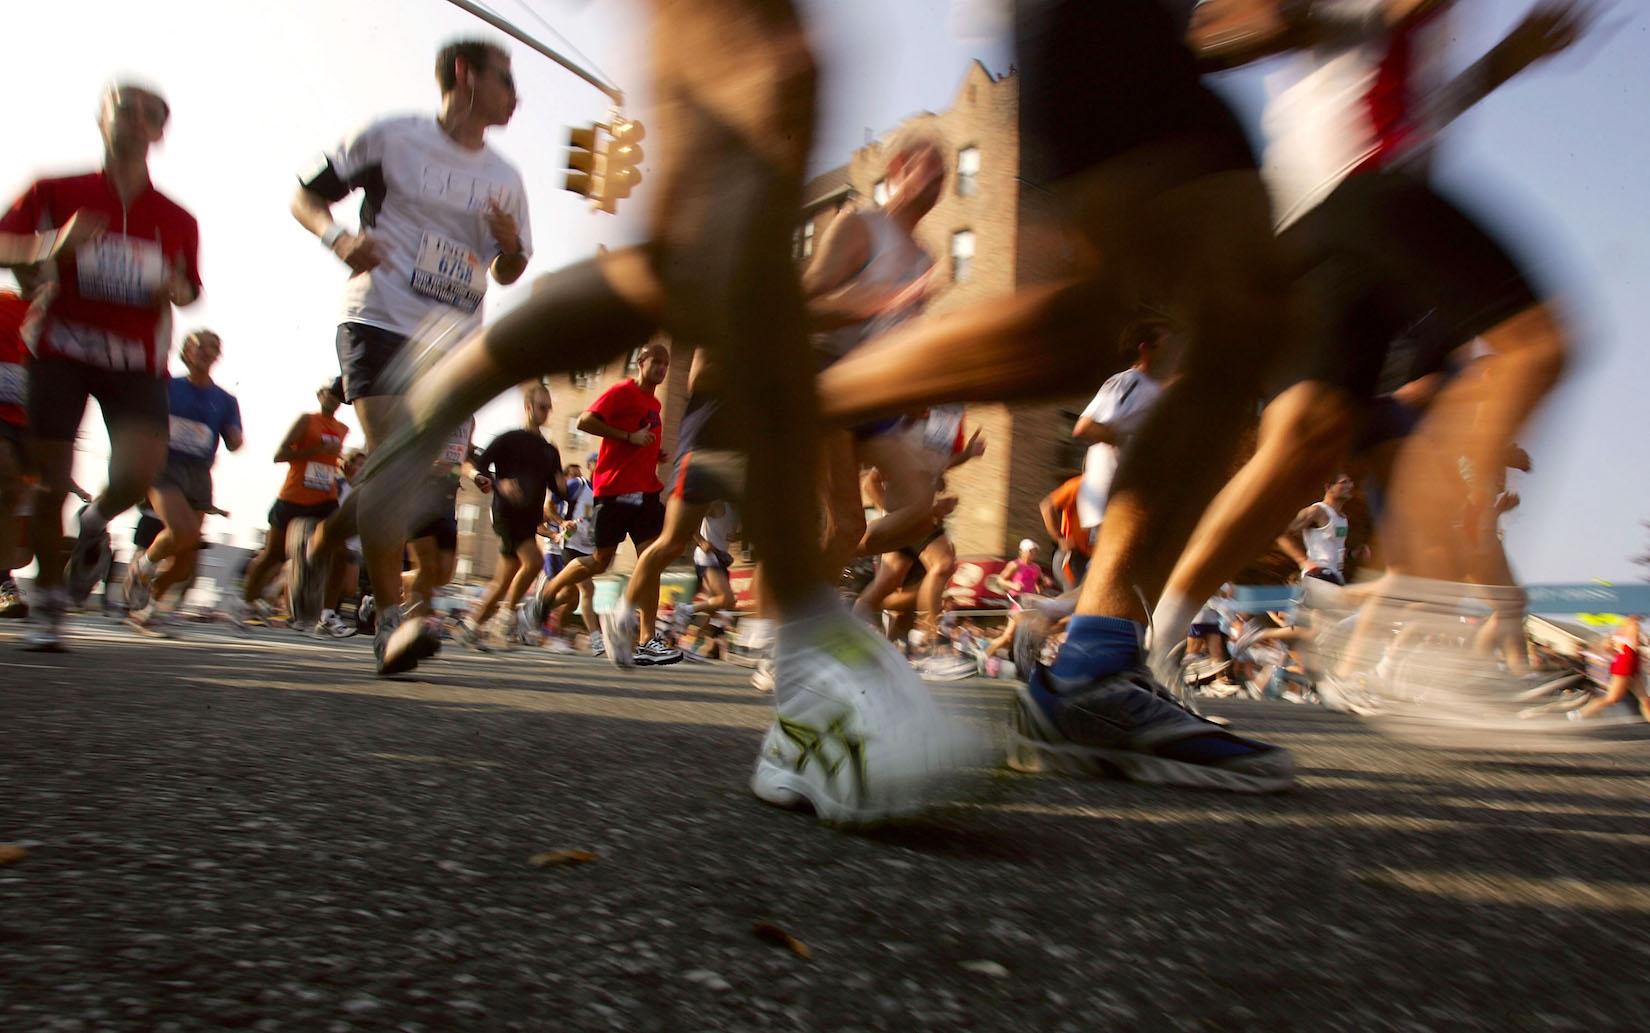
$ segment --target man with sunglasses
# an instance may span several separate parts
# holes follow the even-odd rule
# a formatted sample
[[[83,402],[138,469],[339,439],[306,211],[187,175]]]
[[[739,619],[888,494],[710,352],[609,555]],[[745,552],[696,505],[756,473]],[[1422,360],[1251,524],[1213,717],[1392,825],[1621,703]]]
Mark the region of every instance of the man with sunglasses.
[[[484,142],[487,128],[508,124],[517,102],[509,55],[492,43],[460,40],[441,48],[435,74],[443,95],[439,114],[387,118],[368,125],[325,154],[301,180],[292,204],[293,215],[350,269],[336,344],[347,402],[354,404],[370,453],[393,428],[401,403],[386,371],[410,336],[422,326],[441,320],[467,330],[479,326],[488,276],[505,285],[521,277],[532,251],[525,186],[518,171]],[[381,616],[375,646],[380,674],[408,669],[433,652],[438,640],[414,621],[399,638],[403,529],[399,520],[367,519],[359,523],[366,565]],[[307,556],[325,557],[330,546],[355,532],[356,508],[351,504],[321,526],[310,545],[294,557],[295,600],[317,598],[325,576]],[[364,192],[359,229],[351,232],[333,221],[331,207],[357,190]]]
[[[77,238],[74,247],[42,247],[46,261],[16,267],[21,282],[45,308],[27,389],[32,451],[43,489],[33,511],[29,538],[38,544],[39,594],[36,623],[25,640],[29,649],[61,651],[60,622],[71,596],[83,600],[105,565],[108,548],[107,523],[145,495],[165,464],[168,452],[167,364],[172,340],[172,307],[190,305],[200,294],[197,220],[152,185],[147,168],[148,149],[162,138],[170,108],[155,90],[119,83],[106,90],[98,116],[106,160],[97,173],[35,181],[0,220],[0,235],[57,234]],[[70,487],[75,441],[88,397],[97,398],[110,438],[109,486],[81,515],[79,534],[65,566],[61,506]],[[88,226],[102,225],[102,232],[85,233]]]

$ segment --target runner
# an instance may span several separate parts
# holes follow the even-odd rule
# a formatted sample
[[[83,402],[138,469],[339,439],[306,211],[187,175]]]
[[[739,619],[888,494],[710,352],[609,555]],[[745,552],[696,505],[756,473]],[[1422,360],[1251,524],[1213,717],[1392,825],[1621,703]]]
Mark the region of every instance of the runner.
[[[468,622],[471,633],[480,638],[502,599],[507,623],[503,637],[507,643],[535,644],[539,623],[533,619],[534,609],[517,608],[539,575],[543,558],[537,541],[539,527],[545,520],[547,493],[564,496],[568,490],[558,449],[543,437],[543,428],[553,409],[549,390],[540,383],[523,388],[524,426],[497,436],[475,460],[474,482],[480,491],[492,494],[492,525],[500,543],[500,560],[493,577]]]
[[[598,657],[606,652],[594,605],[594,581],[584,578],[577,585],[562,588],[556,598],[547,600],[536,593],[527,600],[529,618],[535,627],[542,627],[545,604],[552,609],[552,623],[559,635],[554,641],[564,643],[570,651],[572,645],[569,628],[573,607],[578,606],[588,635],[590,652]],[[594,492],[588,478],[574,475],[581,467],[569,465],[566,479],[568,500],[568,519],[563,524],[564,540],[563,545],[564,569],[595,553],[593,520]],[[592,455],[588,464],[593,467],[597,457]]]
[[[400,388],[387,369],[414,332],[433,321],[448,320],[463,332],[479,325],[488,275],[501,284],[514,283],[525,270],[532,252],[525,186],[518,171],[485,143],[486,130],[509,122],[518,101],[508,53],[492,42],[460,41],[443,46],[435,63],[442,104],[438,115],[394,117],[372,123],[326,154],[314,171],[302,177],[291,207],[299,222],[350,269],[336,342],[347,402],[354,404],[370,455],[400,421]],[[380,675],[409,670],[440,645],[422,621],[410,621],[401,635],[401,561],[407,524],[428,518],[424,513],[403,521],[402,498],[373,501],[365,484],[353,503],[318,529],[312,541],[294,557],[295,598],[307,607],[325,579],[316,562],[359,528],[379,619],[374,645]],[[330,208],[358,189],[364,191],[361,227],[351,233],[333,221]],[[473,413],[473,407],[447,420],[442,435]]]
[[[636,375],[607,388],[577,419],[578,430],[602,438],[592,472],[594,553],[570,563],[540,591],[541,605],[528,613],[541,613],[545,602],[556,600],[569,587],[602,574],[609,568],[619,546],[628,535],[638,552],[638,561],[663,528],[665,515],[658,472],[662,426],[657,391],[668,373],[670,357],[667,346],[654,341],[640,350]],[[629,659],[637,632],[630,628],[624,641],[617,641],[608,615],[602,616],[603,640],[609,656]],[[657,603],[657,592],[639,603],[644,613],[643,627],[650,630]]]
[[[298,416],[274,454],[272,462],[288,464],[288,471],[268,516],[269,526],[263,548],[247,569],[241,596],[225,601],[225,617],[244,629],[249,618],[261,612],[264,591],[289,558],[287,547],[289,526],[298,519],[321,520],[336,511],[339,505],[338,466],[348,427],[334,415],[343,402],[342,378],[336,378],[316,390],[319,411]]]
[[[1345,506],[1355,493],[1355,484],[1350,474],[1340,473],[1326,485],[1323,499],[1302,509],[1277,540],[1278,546],[1296,562],[1303,576],[1313,577],[1341,587],[1346,584],[1344,571],[1349,524],[1344,512]],[[1360,555],[1367,556],[1367,549],[1360,549]]]
[[[20,557],[21,538],[18,514],[26,487],[23,475],[26,468],[28,448],[27,412],[29,351],[23,337],[23,328],[31,307],[24,299],[12,292],[0,291],[0,617],[27,617],[28,609],[13,578],[13,568],[28,563]]]
[[[1081,582],[1092,552],[1091,534],[1082,527],[1078,506],[1078,500],[1084,477],[1080,474],[1068,479],[1039,502],[1039,510],[1045,529],[1056,544],[1056,550],[1051,559],[1054,574],[1064,592],[1074,591]]]
[[[651,244],[604,254],[539,280],[533,295],[429,370],[407,393],[414,425],[393,451],[368,463],[389,495],[405,484],[455,415],[471,411],[506,387],[544,373],[591,367],[648,339],[660,325],[677,341],[704,347],[710,358],[704,390],[715,393],[719,376],[737,374],[739,390],[722,396],[729,428],[749,461],[744,515],[751,543],[766,562],[764,595],[783,625],[776,644],[778,713],[761,748],[751,787],[761,799],[786,806],[811,805],[824,821],[869,822],[923,809],[940,779],[977,753],[977,741],[958,735],[893,648],[841,609],[830,590],[817,538],[815,402],[790,238],[812,136],[815,71],[801,27],[786,0],[655,1],[650,6],[654,96],[667,130]]]
[[[198,228],[194,218],[151,185],[146,162],[150,148],[161,140],[170,111],[155,90],[117,83],[102,98],[99,121],[105,161],[98,173],[36,181],[0,220],[0,234],[27,234],[51,226],[67,237],[77,215],[108,227],[102,234],[73,249],[56,251],[43,270],[19,270],[25,288],[50,281],[41,300],[44,310],[29,379],[29,409],[33,459],[44,489],[35,503],[30,533],[38,554],[36,623],[25,640],[28,649],[55,651],[63,648],[59,629],[66,606],[84,599],[109,556],[107,523],[143,498],[166,462],[167,451],[166,361],[172,343],[172,307],[189,305],[199,297]],[[69,488],[75,441],[88,397],[97,398],[110,439],[109,482],[102,495],[83,512],[65,587],[62,505]]]
[[[1084,457],[1081,486],[1076,497],[1079,526],[1092,535],[1100,525],[1123,449],[1141,426],[1177,366],[1181,349],[1168,321],[1159,316],[1144,315],[1130,323],[1119,339],[1123,352],[1133,365],[1107,379],[1073,426],[1072,436],[1089,444]]]
[[[317,636],[333,638],[351,638],[360,631],[360,606],[356,608],[357,624],[346,624],[340,614],[342,602],[357,595],[361,569],[360,541],[356,536],[346,540],[342,553],[335,556],[330,566],[328,581],[321,615],[315,629]],[[365,451],[353,449],[344,455],[336,480],[339,504],[343,504],[365,464]]]
[[[165,529],[128,563],[125,590],[129,623],[143,634],[167,636],[171,623],[171,610],[161,606],[169,589],[180,585],[179,602],[194,576],[204,516],[214,510],[211,469],[220,439],[230,452],[238,451],[244,441],[238,399],[213,381],[210,373],[221,354],[221,339],[212,330],[195,330],[186,337],[179,353],[188,375],[169,380],[170,437],[167,464],[148,496]]]
[[[825,415],[848,423],[939,401],[1000,400],[1067,391],[1072,370],[1093,367],[1094,340],[1115,340],[1149,298],[1188,340],[1181,374],[1163,393],[1120,458],[1092,562],[1055,667],[1035,669],[1019,696],[1010,762],[1032,770],[1046,767],[1237,791],[1277,791],[1292,784],[1293,761],[1287,751],[1233,735],[1182,706],[1142,666],[1140,641],[1154,600],[1205,505],[1222,483],[1244,426],[1269,368],[1288,350],[1286,279],[1272,235],[1269,204],[1246,138],[1230,112],[1198,79],[1196,60],[1183,41],[1195,5],[1191,0],[1020,0],[1016,8],[1023,180],[1042,188],[1101,261],[1069,272],[1070,278],[901,327],[822,372],[819,383]]]

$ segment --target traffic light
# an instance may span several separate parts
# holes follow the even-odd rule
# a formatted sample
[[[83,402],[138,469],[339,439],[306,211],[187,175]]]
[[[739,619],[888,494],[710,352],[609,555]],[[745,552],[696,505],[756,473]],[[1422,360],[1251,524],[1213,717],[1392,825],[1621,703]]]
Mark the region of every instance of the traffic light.
[[[645,137],[645,130],[641,123],[626,119],[616,119],[609,128],[610,139],[605,149],[604,174],[595,192],[591,195],[599,209],[611,214],[616,212],[617,201],[628,197],[642,178],[638,167],[644,155],[638,143]]]
[[[597,198],[603,189],[603,167],[605,160],[597,149],[597,138],[599,126],[593,125],[589,128],[575,127],[570,129],[568,138],[569,148],[564,186],[569,191],[588,197]]]

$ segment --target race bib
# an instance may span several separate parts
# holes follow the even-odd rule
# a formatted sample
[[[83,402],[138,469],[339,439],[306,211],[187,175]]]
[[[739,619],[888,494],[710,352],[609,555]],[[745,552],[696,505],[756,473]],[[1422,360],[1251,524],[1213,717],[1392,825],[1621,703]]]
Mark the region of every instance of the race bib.
[[[15,363],[0,363],[0,404],[25,405],[27,400],[28,388],[28,370],[22,365]]]
[[[465,459],[474,423],[473,418],[464,422],[447,441],[440,460],[445,463],[460,464]]]
[[[416,292],[468,313],[476,310],[485,291],[485,270],[480,256],[470,249],[426,231],[422,236],[411,279],[411,286]]]
[[[313,490],[330,492],[336,489],[337,467],[331,463],[311,460],[307,463],[304,470],[303,483],[304,487]]]
[[[107,234],[82,246],[75,252],[79,294],[84,298],[135,306],[147,306],[165,281],[164,257],[156,242],[115,234]]]
[[[169,446],[171,450],[187,455],[208,459],[212,458],[216,449],[216,434],[211,428],[201,422],[172,414],[169,421]]]

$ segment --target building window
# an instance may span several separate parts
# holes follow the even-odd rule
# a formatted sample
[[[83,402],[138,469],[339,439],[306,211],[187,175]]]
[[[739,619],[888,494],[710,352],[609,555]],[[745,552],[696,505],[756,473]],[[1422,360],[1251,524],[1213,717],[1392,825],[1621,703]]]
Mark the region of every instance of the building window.
[[[572,457],[569,461],[574,462],[582,462],[580,458],[586,455],[594,446],[593,437],[578,429],[578,417],[569,417],[565,451]]]
[[[970,196],[976,193],[978,185],[977,177],[980,165],[980,152],[978,147],[970,146],[959,150],[957,158],[957,172],[956,191],[959,196]]]
[[[460,533],[473,534],[475,530],[475,523],[479,515],[480,510],[477,505],[465,503],[457,507],[457,516]]]
[[[888,199],[888,188],[885,180],[878,180],[874,185],[872,191],[872,200],[877,207],[884,206]]]
[[[631,350],[626,360],[624,370],[627,375],[633,375],[639,371],[641,357],[647,345],[644,345]]]
[[[950,252],[952,264],[952,278],[954,282],[963,282],[970,278],[972,264],[975,253],[975,233],[970,230],[961,230],[952,233]]]
[[[811,257],[814,247],[815,223],[813,219],[809,219],[797,230],[795,258],[806,259]]]

